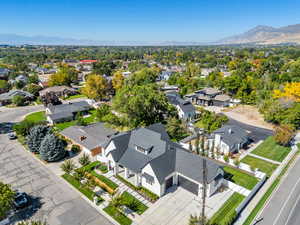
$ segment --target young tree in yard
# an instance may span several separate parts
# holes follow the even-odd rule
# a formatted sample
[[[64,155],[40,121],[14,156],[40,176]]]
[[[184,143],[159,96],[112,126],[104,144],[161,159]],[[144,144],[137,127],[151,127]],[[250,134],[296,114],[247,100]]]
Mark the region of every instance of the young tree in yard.
[[[3,219],[5,219],[9,210],[12,208],[12,204],[14,199],[15,193],[11,188],[10,185],[6,184],[5,184],[0,181],[0,221]]]
[[[38,124],[38,123],[32,121],[24,120],[18,123],[13,126],[13,130],[15,131],[17,135],[20,135],[25,136],[29,134],[31,128]]]
[[[34,84],[29,84],[25,87],[26,91],[27,91],[32,94],[36,96],[40,95],[39,94],[39,91],[43,89],[42,88],[40,85]]]
[[[87,80],[85,85],[82,89],[82,93],[88,97],[89,98],[97,100],[100,100],[106,97],[107,95],[107,89],[108,85],[107,81],[103,76],[94,74],[90,74],[92,75],[88,75]]]
[[[96,114],[96,119],[101,122],[102,122],[104,117],[110,113],[110,109],[109,105],[105,104],[102,104],[98,109],[97,107]]]
[[[60,166],[63,171],[68,174],[70,174],[76,167],[74,162],[70,159],[68,160],[67,160]]]
[[[170,138],[176,141],[179,141],[188,135],[187,131],[182,121],[174,117],[172,117],[167,120],[166,129],[167,133],[169,134]]]
[[[118,72],[115,72],[113,76],[112,83],[114,89],[117,90],[121,89],[123,87],[125,78],[124,77],[121,71],[116,71]]]
[[[294,134],[294,130],[292,126],[291,125],[283,124],[284,125],[277,126],[275,129],[275,141],[279,144],[284,146],[288,145],[291,139],[293,138]]]
[[[45,125],[37,125],[30,129],[30,131],[26,139],[27,139],[27,144],[31,152],[37,153],[39,152],[41,143],[45,136],[51,132],[51,128]]]
[[[65,148],[65,144],[63,141],[53,134],[47,134],[41,143],[40,150],[40,155],[42,159],[48,162],[54,162],[64,158],[64,157],[66,153]]]
[[[89,154],[88,156],[85,152],[78,160],[78,161],[82,166],[86,166],[87,165],[91,162],[90,159]]]
[[[22,96],[17,95],[12,98],[12,103],[16,105],[17,106],[23,106],[25,103],[25,98]]]
[[[166,116],[171,115],[171,107],[167,100],[166,96],[160,92],[157,86],[153,85],[145,85],[141,86],[126,86],[119,90],[113,100],[112,108],[119,113],[123,114],[127,118],[128,126],[134,128],[140,126],[147,126],[158,122],[162,122]]]

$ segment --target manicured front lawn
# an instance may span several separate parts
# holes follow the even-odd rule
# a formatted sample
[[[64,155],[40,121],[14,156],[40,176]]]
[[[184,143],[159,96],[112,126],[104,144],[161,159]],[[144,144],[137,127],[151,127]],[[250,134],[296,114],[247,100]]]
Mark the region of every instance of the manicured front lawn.
[[[225,174],[225,179],[226,179],[232,182],[245,188],[250,190],[258,183],[258,179],[255,177],[241,171],[237,169],[234,169],[230,167],[225,166],[224,168]]]
[[[287,156],[291,149],[288,147],[281,146],[276,143],[274,137],[272,136],[270,136],[261,144],[255,149],[252,152],[252,153],[269,159],[277,161],[282,162],[286,156]]]
[[[93,201],[94,193],[93,191],[87,188],[82,187],[80,182],[78,181],[72,176],[68,174],[65,174],[61,176],[69,183],[83,194],[89,199],[92,201]]]
[[[245,198],[244,196],[240,194],[235,192],[223,205],[213,216],[210,220],[211,225],[212,224],[225,225],[231,224],[231,222],[235,219],[236,215],[236,211],[235,210],[243,200]]]
[[[148,209],[149,208],[132,195],[126,191],[121,195],[121,196],[126,206],[132,210],[136,212],[140,215]]]
[[[112,189],[114,190],[118,188],[118,185],[109,179],[102,175],[98,174],[94,171],[92,171],[91,174],[96,177]]]
[[[76,121],[74,120],[75,121],[71,121],[60,123],[55,124],[54,127],[59,131],[61,131],[71,126],[72,126],[76,125]]]
[[[114,206],[108,205],[107,207],[103,209],[106,213],[116,220],[116,221],[122,225],[130,225],[132,222],[133,221],[126,216],[120,211],[116,208]]]
[[[86,96],[82,94],[76,94],[78,95],[73,95],[66,98],[63,99],[65,100],[70,100],[80,98],[86,98]]]
[[[37,122],[44,121],[46,120],[45,111],[42,111],[38,112],[32,113],[26,116],[25,119],[25,120],[33,122]]]
[[[251,166],[255,168],[257,168],[261,171],[267,174],[268,177],[270,177],[273,172],[277,167],[278,165],[268,162],[264,160],[259,159],[255,157],[249,156],[249,155],[247,156],[240,161]]]

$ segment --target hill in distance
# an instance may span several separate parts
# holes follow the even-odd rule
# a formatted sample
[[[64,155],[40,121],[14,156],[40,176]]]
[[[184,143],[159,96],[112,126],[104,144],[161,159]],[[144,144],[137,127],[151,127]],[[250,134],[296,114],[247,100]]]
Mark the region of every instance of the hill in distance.
[[[282,44],[289,43],[300,44],[300,24],[294,24],[296,25],[292,25],[276,28],[270,26],[266,26],[260,25],[241,34],[222,39],[217,42],[219,44],[251,44],[249,43],[258,44]]]

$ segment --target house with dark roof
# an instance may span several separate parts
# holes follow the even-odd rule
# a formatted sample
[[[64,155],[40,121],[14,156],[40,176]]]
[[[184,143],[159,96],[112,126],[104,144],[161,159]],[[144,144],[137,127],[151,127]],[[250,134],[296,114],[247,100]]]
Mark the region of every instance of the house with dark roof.
[[[227,154],[233,154],[239,152],[239,150],[245,147],[249,142],[249,135],[245,130],[240,127],[232,125],[224,125],[224,126],[220,128],[213,132],[214,142],[215,140],[215,146],[219,148],[220,153]]]
[[[0,68],[0,79],[8,79],[8,77],[10,70],[5,68]]]
[[[100,123],[95,123],[85,126],[72,126],[67,128],[60,132],[60,134],[64,136],[65,138],[69,140],[74,144],[79,145],[82,151],[83,151],[92,157],[95,157],[102,152],[104,147],[106,146],[112,135],[116,135],[118,132],[108,127],[103,123],[99,122]]]
[[[185,98],[195,104],[205,106],[218,106],[225,107],[230,106],[231,102],[231,97],[227,95],[222,93],[222,91],[217,89],[208,87],[194,92],[194,93],[186,95],[185,94]]]
[[[41,96],[43,96],[50,92],[54,92],[56,96],[61,97],[68,97],[68,96],[77,94],[78,92],[73,88],[66,86],[62,85],[64,86],[54,86],[46,88],[40,91],[39,94]]]
[[[25,102],[26,101],[30,101],[34,99],[35,97],[31,93],[21,90],[15,89],[17,90],[11,90],[8,92],[1,94],[0,95],[0,105],[10,104],[15,96],[20,96],[24,97]]]
[[[169,103],[175,106],[177,110],[179,118],[187,121],[195,118],[196,114],[196,112],[195,108],[190,101],[186,100],[184,100],[175,92],[167,92],[166,95],[168,99]]]
[[[175,185],[183,188],[193,193],[199,197],[202,193],[203,182],[207,183],[207,194],[210,196],[219,190],[223,182],[223,177],[224,173],[222,167],[212,160],[200,156],[190,152],[185,149],[178,144],[171,141],[163,125],[161,124],[154,124],[144,128],[140,128],[127,132],[120,133],[111,137],[110,141],[107,144],[104,151],[99,155],[98,159],[108,165],[109,170],[113,171],[115,175],[119,175],[126,179],[134,185],[146,188],[159,196],[164,195],[169,188]],[[204,181],[203,172],[203,163],[206,163],[206,178]]]
[[[87,114],[90,109],[92,109],[92,106],[86,101],[80,101],[78,102],[70,102],[66,104],[54,105],[48,105],[46,109],[46,113],[47,121],[51,124],[52,124],[74,120],[77,113]]]

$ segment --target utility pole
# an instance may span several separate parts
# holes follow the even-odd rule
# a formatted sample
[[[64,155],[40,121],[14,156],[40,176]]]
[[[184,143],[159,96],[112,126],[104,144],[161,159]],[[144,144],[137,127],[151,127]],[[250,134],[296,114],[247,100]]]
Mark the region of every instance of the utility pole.
[[[203,156],[203,172],[202,170],[203,174],[203,179],[202,196],[202,206],[201,219],[200,223],[201,225],[205,225],[206,224],[205,209],[206,200],[207,184],[207,169],[206,160]]]

